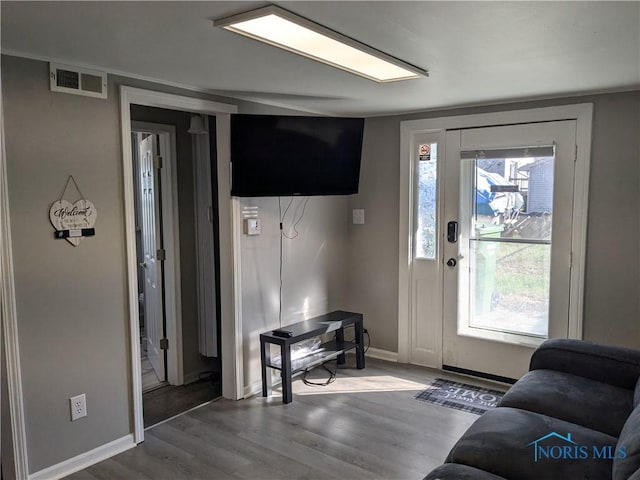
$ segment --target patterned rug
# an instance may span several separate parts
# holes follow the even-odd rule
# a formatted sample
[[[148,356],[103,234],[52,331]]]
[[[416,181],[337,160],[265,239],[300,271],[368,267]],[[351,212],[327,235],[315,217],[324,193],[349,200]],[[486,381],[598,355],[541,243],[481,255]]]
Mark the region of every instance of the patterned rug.
[[[490,409],[494,408],[503,396],[504,392],[474,386],[462,383],[437,378],[423,390],[413,397],[418,400],[481,415]]]

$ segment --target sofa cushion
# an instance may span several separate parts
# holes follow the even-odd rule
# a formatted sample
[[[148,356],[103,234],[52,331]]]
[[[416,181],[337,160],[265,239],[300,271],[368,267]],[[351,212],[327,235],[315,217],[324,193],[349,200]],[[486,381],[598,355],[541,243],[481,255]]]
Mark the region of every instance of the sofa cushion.
[[[633,410],[634,392],[631,390],[567,373],[550,370],[534,370],[523,376],[504,396],[499,405],[527,410],[564,420],[614,436],[618,437],[626,420]]]
[[[595,446],[601,451],[606,448],[615,449],[617,439],[609,435],[545,415],[508,407],[501,407],[484,414],[471,426],[451,450],[447,462],[465,464],[509,479],[538,480],[545,478],[606,480],[611,478],[612,470],[612,460],[608,458],[592,458],[592,451]],[[581,452],[580,447],[584,447],[589,459],[580,458]]]
[[[545,369],[560,371],[584,377],[625,388],[633,389],[640,375],[640,350],[597,344],[580,340],[564,339],[551,339],[546,341],[534,351],[530,364],[530,370]]]
[[[460,464],[450,463],[439,466],[427,475],[423,480],[505,480],[504,478],[476,468]]]
[[[626,480],[640,480],[640,468],[639,470],[635,470],[637,471]]]
[[[635,474],[640,478],[640,476],[637,472],[640,468],[640,406],[637,406],[629,417],[622,430],[617,445],[618,450],[623,449],[626,455],[625,458],[615,458],[613,466],[613,480],[626,480]]]
[[[640,405],[640,377],[636,383],[634,394],[634,408]]]

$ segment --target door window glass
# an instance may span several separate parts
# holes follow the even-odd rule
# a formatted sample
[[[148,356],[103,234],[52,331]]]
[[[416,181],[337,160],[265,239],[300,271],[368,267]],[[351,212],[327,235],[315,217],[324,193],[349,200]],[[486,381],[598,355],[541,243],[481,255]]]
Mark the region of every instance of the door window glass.
[[[554,156],[524,156],[501,158],[485,158],[478,156],[462,168],[468,173],[465,186],[468,212],[466,218],[467,234],[468,274],[460,277],[467,284],[460,286],[469,293],[467,321],[469,327],[544,338],[548,338],[550,267],[552,233]]]
[[[417,217],[415,237],[415,258],[435,259],[436,253],[437,198],[437,143],[419,144],[419,159],[417,167]]]

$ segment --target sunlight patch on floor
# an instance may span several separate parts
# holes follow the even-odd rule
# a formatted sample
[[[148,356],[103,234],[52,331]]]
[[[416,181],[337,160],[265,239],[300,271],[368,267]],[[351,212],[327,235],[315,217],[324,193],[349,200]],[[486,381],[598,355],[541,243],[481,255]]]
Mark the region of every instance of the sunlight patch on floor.
[[[339,372],[336,381],[326,386],[308,386],[304,384],[298,379],[293,385],[294,395],[340,394],[345,393],[364,393],[383,392],[406,391],[418,391],[425,388],[425,383],[419,383],[389,375],[383,376],[341,377]],[[318,381],[323,379],[312,379]]]

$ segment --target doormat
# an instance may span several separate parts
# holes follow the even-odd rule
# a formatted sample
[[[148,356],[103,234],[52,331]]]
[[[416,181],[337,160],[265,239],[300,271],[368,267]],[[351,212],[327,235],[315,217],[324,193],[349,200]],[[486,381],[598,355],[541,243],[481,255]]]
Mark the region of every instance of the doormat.
[[[418,400],[481,415],[490,409],[494,408],[503,396],[504,392],[474,386],[462,383],[437,378],[423,390],[413,397]]]

